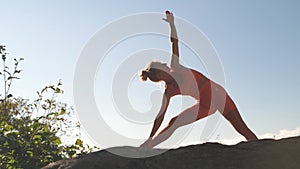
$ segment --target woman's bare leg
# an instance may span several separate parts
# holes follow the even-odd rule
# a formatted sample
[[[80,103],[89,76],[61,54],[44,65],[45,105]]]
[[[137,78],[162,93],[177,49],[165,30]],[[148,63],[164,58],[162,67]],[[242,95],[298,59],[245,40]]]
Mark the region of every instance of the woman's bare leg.
[[[237,131],[247,139],[247,141],[258,140],[257,136],[249,129],[243,120],[238,110],[236,109],[234,110],[229,112],[224,115],[224,116],[232,125],[236,130]]]
[[[172,118],[167,127],[162,130],[156,137],[154,137],[152,141],[147,144],[147,147],[152,148],[169,138],[174,132],[176,129],[182,126],[189,124],[207,116],[208,116],[209,112],[209,109],[205,107],[200,105],[201,104],[197,104],[187,109],[177,116],[173,118]]]

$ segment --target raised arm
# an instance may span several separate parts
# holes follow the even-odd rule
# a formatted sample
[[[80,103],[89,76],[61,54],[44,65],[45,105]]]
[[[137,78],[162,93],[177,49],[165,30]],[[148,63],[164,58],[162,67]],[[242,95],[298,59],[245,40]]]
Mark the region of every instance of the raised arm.
[[[174,22],[174,17],[172,13],[168,11],[166,11],[166,18],[162,19],[169,23],[170,29],[170,39],[172,47],[172,52],[171,56],[170,65],[171,68],[178,67],[180,65],[179,62],[179,55],[178,38],[176,28]]]

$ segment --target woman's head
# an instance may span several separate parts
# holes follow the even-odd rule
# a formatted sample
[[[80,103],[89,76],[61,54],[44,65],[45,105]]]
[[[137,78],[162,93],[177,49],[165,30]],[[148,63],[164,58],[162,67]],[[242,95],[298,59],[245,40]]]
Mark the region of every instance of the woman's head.
[[[149,78],[150,80],[154,82],[158,82],[164,80],[166,80],[167,77],[170,72],[170,70],[168,66],[164,63],[158,62],[150,62],[145,69],[144,71],[143,69],[140,75],[141,80],[145,81]]]

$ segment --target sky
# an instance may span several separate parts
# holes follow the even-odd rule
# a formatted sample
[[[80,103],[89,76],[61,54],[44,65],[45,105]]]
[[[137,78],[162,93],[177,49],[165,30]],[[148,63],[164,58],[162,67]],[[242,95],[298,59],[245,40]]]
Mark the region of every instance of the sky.
[[[85,1],[81,0],[45,1],[31,0],[27,1],[15,0],[7,1],[1,0],[0,19],[0,44],[6,45],[11,57],[22,57],[26,59],[20,65],[23,70],[21,77],[12,88],[13,94],[32,99],[36,97],[35,93],[46,85],[56,83],[60,78],[64,84],[63,88],[65,92],[60,100],[74,106],[73,83],[76,65],[82,51],[89,40],[100,30],[114,21],[134,14],[151,12],[163,14],[165,10],[172,10],[174,15],[184,19],[199,29],[209,40],[217,52],[224,71],[226,84],[224,86],[237,105],[245,121],[254,132],[261,138],[273,137],[280,138],[300,134],[300,98],[300,79],[298,73],[300,69],[300,19],[300,2],[296,0],[266,0],[240,1],[236,0],[220,1],[209,1],[199,0],[189,1],[155,0],[146,2],[137,0],[127,1]],[[95,78],[95,96],[98,107],[104,114],[111,128],[116,132],[127,137],[146,139],[150,133],[152,122],[139,127],[134,124],[123,123],[117,120],[115,107],[111,97],[111,75],[103,76],[103,72],[108,71],[110,64],[116,66],[130,54],[145,49],[153,48],[165,51],[170,51],[169,38],[152,35],[144,35],[125,40],[116,45],[106,57],[107,65],[103,67],[99,66]],[[140,111],[150,113],[154,118],[159,108],[161,92],[155,93],[155,106],[151,112],[146,112],[151,109],[150,98],[153,91],[160,91],[164,88],[162,84],[155,84],[148,82],[140,82],[135,74],[128,89],[128,95],[131,106]],[[206,141],[218,141],[224,143],[244,140],[225,120],[219,117],[218,126],[208,139],[201,140],[199,134],[207,123],[208,119],[194,123],[190,133],[180,145],[194,144]],[[181,55],[185,62],[185,66],[193,68],[208,76],[205,66],[192,60],[194,53],[181,43],[180,49]],[[168,120],[188,106],[184,104],[194,102],[187,98],[176,98],[167,113],[163,126],[167,124]],[[145,63],[132,63],[141,68],[145,67]],[[183,106],[176,106],[184,100]],[[221,115],[215,114],[211,119]],[[180,131],[176,136],[180,138]],[[118,31],[122,31],[122,27]]]

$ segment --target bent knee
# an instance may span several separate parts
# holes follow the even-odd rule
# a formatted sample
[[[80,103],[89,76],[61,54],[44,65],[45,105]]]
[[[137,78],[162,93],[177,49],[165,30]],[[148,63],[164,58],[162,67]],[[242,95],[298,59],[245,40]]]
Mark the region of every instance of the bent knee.
[[[223,115],[228,121],[234,125],[239,123],[239,124],[243,121],[240,115],[238,110],[236,109],[232,110],[225,113],[227,114],[223,114]]]
[[[236,112],[236,111],[238,112],[237,108],[235,104],[229,96],[228,96],[224,105],[218,107],[219,112],[225,116],[228,114],[233,113],[231,112]]]
[[[177,118],[178,117],[173,117],[170,121],[168,125],[170,126],[174,124]]]

